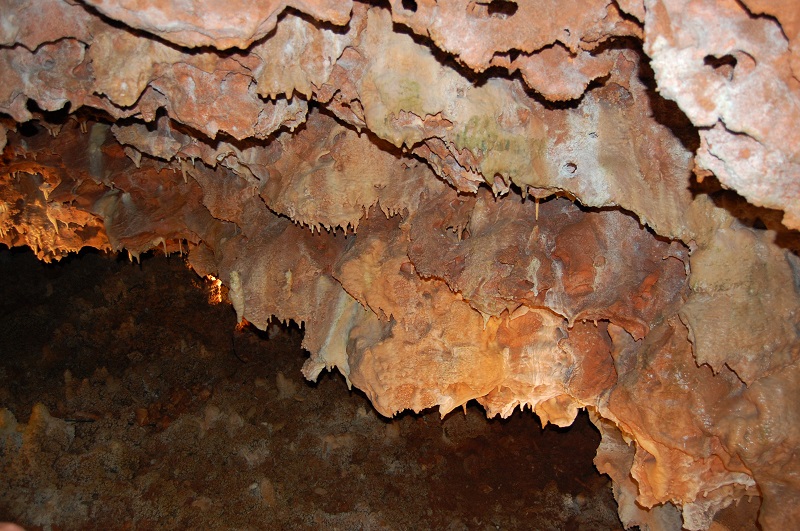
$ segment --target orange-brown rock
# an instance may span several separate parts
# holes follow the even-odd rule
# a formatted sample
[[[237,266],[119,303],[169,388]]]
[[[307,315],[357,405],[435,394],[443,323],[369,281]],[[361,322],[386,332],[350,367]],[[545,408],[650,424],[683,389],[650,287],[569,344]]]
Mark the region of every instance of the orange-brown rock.
[[[760,498],[759,524],[765,529],[790,529],[800,518],[800,472],[796,454],[800,444],[800,238],[800,132],[800,17],[793,2],[764,0],[474,1],[392,0],[386,4],[308,0],[201,3],[13,0],[0,13],[0,244],[30,246],[45,261],[88,246],[108,251],[186,253],[195,272],[222,279],[238,318],[265,330],[273,318],[301,323],[309,357],[302,370],[309,379],[335,367],[385,415],[438,406],[443,414],[475,399],[493,416],[529,406],[545,422],[568,426],[580,408],[588,408],[603,437],[595,463],[612,478],[622,523],[657,529],[709,529],[717,512],[749,495]]]

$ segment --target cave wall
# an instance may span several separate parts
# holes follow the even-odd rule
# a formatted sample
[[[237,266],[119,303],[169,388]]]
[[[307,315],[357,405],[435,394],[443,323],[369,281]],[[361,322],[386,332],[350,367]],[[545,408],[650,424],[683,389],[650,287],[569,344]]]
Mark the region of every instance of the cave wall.
[[[595,463],[612,477],[622,523],[657,529],[708,529],[716,512],[747,495],[761,497],[760,525],[783,530],[800,520],[800,368],[800,239],[800,13],[791,0],[452,1],[408,0],[370,3],[327,1],[195,2],[193,9],[173,2],[8,0],[2,2],[0,106],[0,244],[30,246],[42,260],[56,260],[85,246],[111,251],[185,253],[197,274],[221,279],[238,317],[264,330],[274,318],[302,323],[309,357],[302,371],[310,380],[335,367],[385,415],[438,406],[443,415],[475,398],[491,417],[529,406],[544,422],[567,426],[586,407],[604,436]]]

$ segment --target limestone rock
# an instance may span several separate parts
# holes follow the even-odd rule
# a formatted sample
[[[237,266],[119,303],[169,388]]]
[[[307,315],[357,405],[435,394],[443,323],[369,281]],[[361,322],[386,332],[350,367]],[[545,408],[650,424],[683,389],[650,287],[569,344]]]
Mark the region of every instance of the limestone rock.
[[[474,1],[392,0],[387,4],[303,0],[219,3],[14,1],[3,3],[0,30],[0,244],[30,246],[45,261],[88,246],[108,251],[186,253],[194,271],[222,280],[238,318],[265,330],[275,318],[301,323],[309,358],[301,370],[310,380],[335,367],[385,415],[436,407],[444,414],[474,399],[491,415],[507,416],[517,407],[530,407],[545,424],[570,425],[579,408],[588,408],[603,437],[595,463],[612,478],[622,523],[658,529],[709,529],[716,513],[745,496],[760,496],[763,529],[788,529],[800,518],[798,356],[800,352],[800,132],[800,17],[793,2],[760,0]]]

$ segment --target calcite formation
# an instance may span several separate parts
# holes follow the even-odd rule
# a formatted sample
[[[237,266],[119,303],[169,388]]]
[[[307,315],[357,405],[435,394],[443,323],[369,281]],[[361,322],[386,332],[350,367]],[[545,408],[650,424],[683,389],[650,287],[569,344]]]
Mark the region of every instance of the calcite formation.
[[[604,438],[594,462],[612,478],[623,524],[653,529],[708,529],[719,511],[746,496],[761,498],[759,521],[763,529],[790,529],[800,521],[800,238],[800,12],[791,0],[466,1],[404,0],[370,3],[317,0],[216,2],[3,0],[0,18],[0,147],[0,243],[30,246],[42,260],[54,260],[87,246],[109,251],[183,253],[199,275],[221,279],[239,319],[265,329],[274,318],[302,323],[309,358],[302,370],[309,379],[335,367],[385,415],[439,406],[443,415],[475,398],[493,416],[529,406],[546,423],[569,426],[580,408],[588,409]]]

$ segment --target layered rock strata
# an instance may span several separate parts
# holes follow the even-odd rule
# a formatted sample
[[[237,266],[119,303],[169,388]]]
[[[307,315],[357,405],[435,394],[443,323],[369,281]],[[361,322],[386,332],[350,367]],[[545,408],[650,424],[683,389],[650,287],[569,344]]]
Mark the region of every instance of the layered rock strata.
[[[555,2],[393,0],[383,4],[320,1],[201,3],[13,0],[3,2],[0,36],[0,146],[0,243],[31,246],[42,260],[53,260],[87,246],[110,251],[184,253],[198,274],[222,279],[238,317],[264,329],[274,318],[302,323],[309,357],[302,371],[310,380],[335,367],[385,415],[439,406],[443,415],[475,398],[490,415],[508,416],[516,407],[529,407],[546,423],[568,426],[580,408],[588,408],[604,437],[595,464],[612,478],[623,524],[659,529],[708,529],[716,513],[745,496],[761,497],[760,523],[764,529],[786,529],[800,519],[800,366],[800,244],[795,229],[800,228],[800,19],[792,2],[684,0]]]

